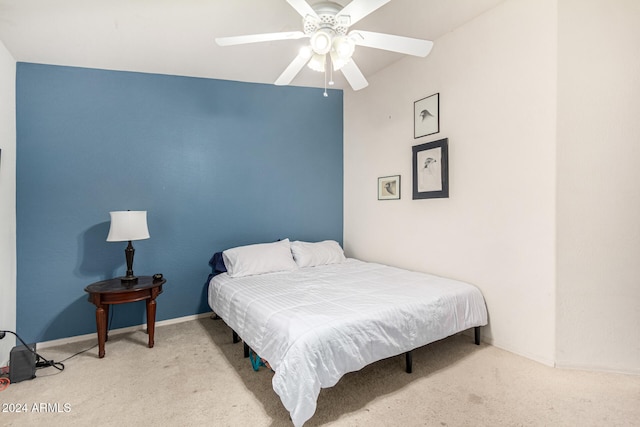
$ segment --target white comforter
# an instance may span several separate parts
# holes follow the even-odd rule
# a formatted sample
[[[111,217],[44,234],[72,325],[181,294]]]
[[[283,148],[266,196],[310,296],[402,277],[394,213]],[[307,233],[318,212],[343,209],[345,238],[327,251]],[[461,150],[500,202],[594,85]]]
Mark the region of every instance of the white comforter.
[[[482,293],[474,286],[458,281],[381,265],[349,259],[343,263],[297,269],[291,272],[272,273],[232,279],[225,273],[215,276],[210,282],[208,299],[210,307],[258,354],[269,362],[275,372],[272,383],[296,426],[302,426],[315,412],[317,398],[321,388],[332,387],[346,373],[358,370],[375,361],[403,353],[467,329],[487,324],[487,313]]]

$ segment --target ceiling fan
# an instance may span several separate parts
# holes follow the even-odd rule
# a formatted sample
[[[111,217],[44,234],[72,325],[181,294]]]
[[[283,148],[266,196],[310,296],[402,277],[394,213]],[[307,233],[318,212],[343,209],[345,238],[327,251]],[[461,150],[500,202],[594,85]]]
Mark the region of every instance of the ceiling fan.
[[[309,44],[303,47],[297,55],[275,82],[276,85],[288,85],[306,64],[315,71],[326,72],[328,67],[336,71],[340,70],[353,89],[359,90],[367,86],[368,82],[352,58],[356,46],[362,46],[422,57],[428,56],[434,43],[426,40],[359,30],[348,31],[349,27],[392,0],[353,0],[344,7],[334,2],[322,2],[311,5],[304,0],[286,0],[303,18],[303,31],[281,32],[216,38],[216,43],[221,46],[227,46],[260,42],[309,38]]]

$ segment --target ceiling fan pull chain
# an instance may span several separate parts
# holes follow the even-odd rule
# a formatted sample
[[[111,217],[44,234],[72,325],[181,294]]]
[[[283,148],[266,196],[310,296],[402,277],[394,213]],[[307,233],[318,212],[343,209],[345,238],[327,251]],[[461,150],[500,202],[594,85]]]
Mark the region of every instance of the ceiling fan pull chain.
[[[334,85],[333,76],[333,62],[331,56],[329,56],[327,60],[330,72],[329,86],[333,86]]]
[[[323,95],[324,97],[328,97],[327,88],[327,67],[328,63],[327,59],[327,55],[325,55],[324,61],[325,59],[324,70],[324,91]]]
[[[354,0],[338,2],[348,4],[344,7],[336,1],[314,1],[314,5],[310,4],[312,0],[286,0],[303,18],[302,31],[292,31],[225,37],[216,37],[216,43],[221,46],[226,46],[283,40],[296,40],[309,37],[309,44],[304,47],[276,80],[275,85],[289,85],[306,64],[311,70],[325,73],[324,96],[328,97],[327,86],[334,87],[333,71],[340,71],[355,92],[369,85],[362,72],[355,63],[352,56],[357,45],[420,57],[427,57],[433,45],[431,41],[407,37],[361,30],[348,31],[350,27],[392,0]],[[327,77],[327,64],[333,66]]]

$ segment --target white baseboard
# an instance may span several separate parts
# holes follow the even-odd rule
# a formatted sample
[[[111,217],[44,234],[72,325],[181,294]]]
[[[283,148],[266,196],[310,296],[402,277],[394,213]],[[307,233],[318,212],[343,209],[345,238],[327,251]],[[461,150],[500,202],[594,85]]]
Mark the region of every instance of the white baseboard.
[[[97,339],[97,334],[95,333],[88,334],[64,338],[37,343],[37,348],[40,349],[88,340],[91,339]],[[210,317],[214,312],[207,312],[205,313],[164,320],[156,322],[156,327],[166,325],[180,323],[206,317]],[[110,336],[124,333],[128,333],[146,328],[146,323],[142,324],[118,329],[110,330],[109,333]]]
[[[568,362],[563,361],[559,361],[555,364],[557,368],[571,370],[578,370],[583,371],[598,372],[627,375],[640,376],[640,369],[619,369],[608,367],[604,367],[599,365],[593,364],[579,364]]]
[[[495,347],[508,352],[525,358],[550,367],[557,367],[554,359],[549,357],[545,357],[541,355],[528,352],[523,352],[515,349],[509,346],[505,346],[502,342],[497,342],[493,339],[485,341],[489,344]]]

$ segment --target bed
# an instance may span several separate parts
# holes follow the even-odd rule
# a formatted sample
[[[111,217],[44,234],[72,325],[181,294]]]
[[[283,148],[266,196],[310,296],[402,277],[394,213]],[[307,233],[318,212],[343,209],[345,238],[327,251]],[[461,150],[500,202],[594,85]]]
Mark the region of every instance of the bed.
[[[286,239],[278,242],[240,247],[223,252],[221,266],[220,257],[212,259],[218,273],[209,280],[208,301],[213,311],[258,355],[267,360],[274,372],[272,382],[273,388],[290,414],[294,426],[300,426],[313,416],[320,389],[334,386],[345,373],[356,371],[373,362],[406,353],[409,364],[411,350],[475,327],[477,343],[479,327],[487,324],[487,312],[482,294],[475,286],[459,281],[393,267],[346,258],[337,242],[290,242]]]

